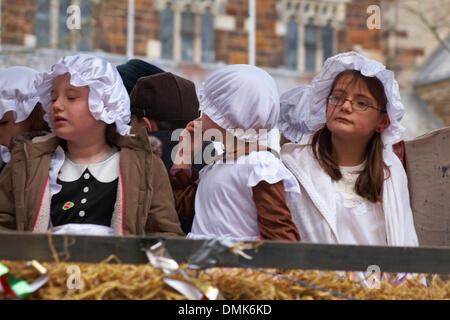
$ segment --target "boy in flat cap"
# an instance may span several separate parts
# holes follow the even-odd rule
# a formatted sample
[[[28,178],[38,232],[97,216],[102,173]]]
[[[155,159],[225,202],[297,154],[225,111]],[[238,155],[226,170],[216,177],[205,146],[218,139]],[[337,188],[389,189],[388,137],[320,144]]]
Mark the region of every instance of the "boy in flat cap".
[[[139,131],[142,127],[146,128],[152,144],[158,143],[154,141],[160,141],[162,145],[161,157],[167,169],[169,170],[173,167],[172,156],[172,151],[178,146],[178,139],[172,141],[172,134],[175,129],[184,129],[187,124],[200,116],[199,107],[195,86],[193,82],[168,72],[162,72],[153,75],[141,77],[138,79],[130,94],[131,106],[131,133]],[[187,204],[183,202],[182,197],[175,199],[177,204],[177,212],[183,212],[182,216],[179,217],[183,231],[187,234],[191,229],[194,215],[195,215],[193,207],[186,208]],[[202,167],[206,165],[202,159],[202,164],[193,164],[193,175],[197,176]],[[178,183],[173,178],[170,183]],[[204,149],[208,143],[202,147],[202,155]]]
[[[188,80],[168,72],[165,72],[139,78],[130,95],[131,105],[131,124],[132,128],[131,132],[137,131],[143,127],[147,128],[148,134],[159,139],[162,143],[162,159],[167,169],[171,168],[173,163],[171,157],[172,150],[177,146],[178,141],[172,141],[172,132],[177,129],[182,129],[191,121],[199,117],[199,104],[196,93],[194,83]]]

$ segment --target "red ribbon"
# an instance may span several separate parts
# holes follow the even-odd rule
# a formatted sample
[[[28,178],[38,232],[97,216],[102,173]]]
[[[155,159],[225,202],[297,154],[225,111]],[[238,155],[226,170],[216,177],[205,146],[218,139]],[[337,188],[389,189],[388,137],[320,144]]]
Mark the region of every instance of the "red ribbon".
[[[19,298],[18,297],[14,291],[13,291],[9,285],[8,276],[7,274],[0,277],[0,284],[2,285],[3,289],[6,294],[11,296],[15,298]]]

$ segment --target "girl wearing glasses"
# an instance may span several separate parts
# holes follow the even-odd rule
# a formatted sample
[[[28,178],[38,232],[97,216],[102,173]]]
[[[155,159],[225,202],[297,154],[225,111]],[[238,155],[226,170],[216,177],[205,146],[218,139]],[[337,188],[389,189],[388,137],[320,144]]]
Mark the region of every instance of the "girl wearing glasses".
[[[418,240],[414,226],[407,184],[407,177],[400,161],[392,151],[392,144],[401,140],[404,128],[399,124],[404,112],[395,75],[383,65],[354,52],[348,52],[329,58],[306,92],[302,89],[303,95],[310,99],[295,99],[302,103],[298,114],[297,136],[300,142],[284,144],[281,151],[283,161],[299,181],[301,196],[287,200],[303,242],[367,245],[402,246],[418,246]],[[307,128],[319,128],[310,135]]]

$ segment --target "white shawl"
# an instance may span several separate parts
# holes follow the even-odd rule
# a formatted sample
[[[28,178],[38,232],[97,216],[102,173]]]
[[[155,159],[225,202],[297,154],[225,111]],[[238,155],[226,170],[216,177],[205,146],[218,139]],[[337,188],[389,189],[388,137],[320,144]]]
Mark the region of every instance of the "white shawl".
[[[313,154],[311,147],[306,146],[311,136],[306,136],[299,144],[289,143],[282,146],[281,153],[282,160],[298,180],[301,186],[302,196],[295,198],[288,198],[288,204],[300,232],[304,231],[307,240],[311,242],[330,243],[338,243],[336,220],[336,205],[335,198],[329,196],[336,194],[330,177],[320,166]],[[414,227],[413,216],[410,204],[406,174],[400,161],[392,150],[392,146],[386,146],[383,153],[384,161],[390,169],[390,177],[383,182],[383,201],[382,205],[385,218],[387,241],[388,246],[418,246],[418,238]]]

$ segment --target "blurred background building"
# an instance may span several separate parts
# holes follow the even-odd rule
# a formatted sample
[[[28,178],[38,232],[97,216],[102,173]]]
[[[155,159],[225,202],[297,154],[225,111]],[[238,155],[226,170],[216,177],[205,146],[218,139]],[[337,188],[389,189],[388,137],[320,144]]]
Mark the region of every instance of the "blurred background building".
[[[248,63],[254,61],[257,66],[264,68],[275,78],[281,93],[301,84],[310,82],[327,58],[340,52],[354,50],[383,63],[396,74],[407,111],[403,121],[406,128],[405,139],[410,139],[440,127],[450,125],[450,0],[239,0],[1,0],[1,38],[0,68],[16,65],[26,65],[41,71],[47,70],[58,59],[64,55],[82,51],[91,52],[118,65],[133,57],[142,59],[194,81],[198,87],[210,72],[224,64]],[[73,5],[80,9],[79,29],[69,29],[68,23],[74,15]],[[380,18],[378,28],[371,28],[370,20]],[[254,2],[254,21],[250,14]],[[254,40],[254,52],[251,45],[252,36]]]

